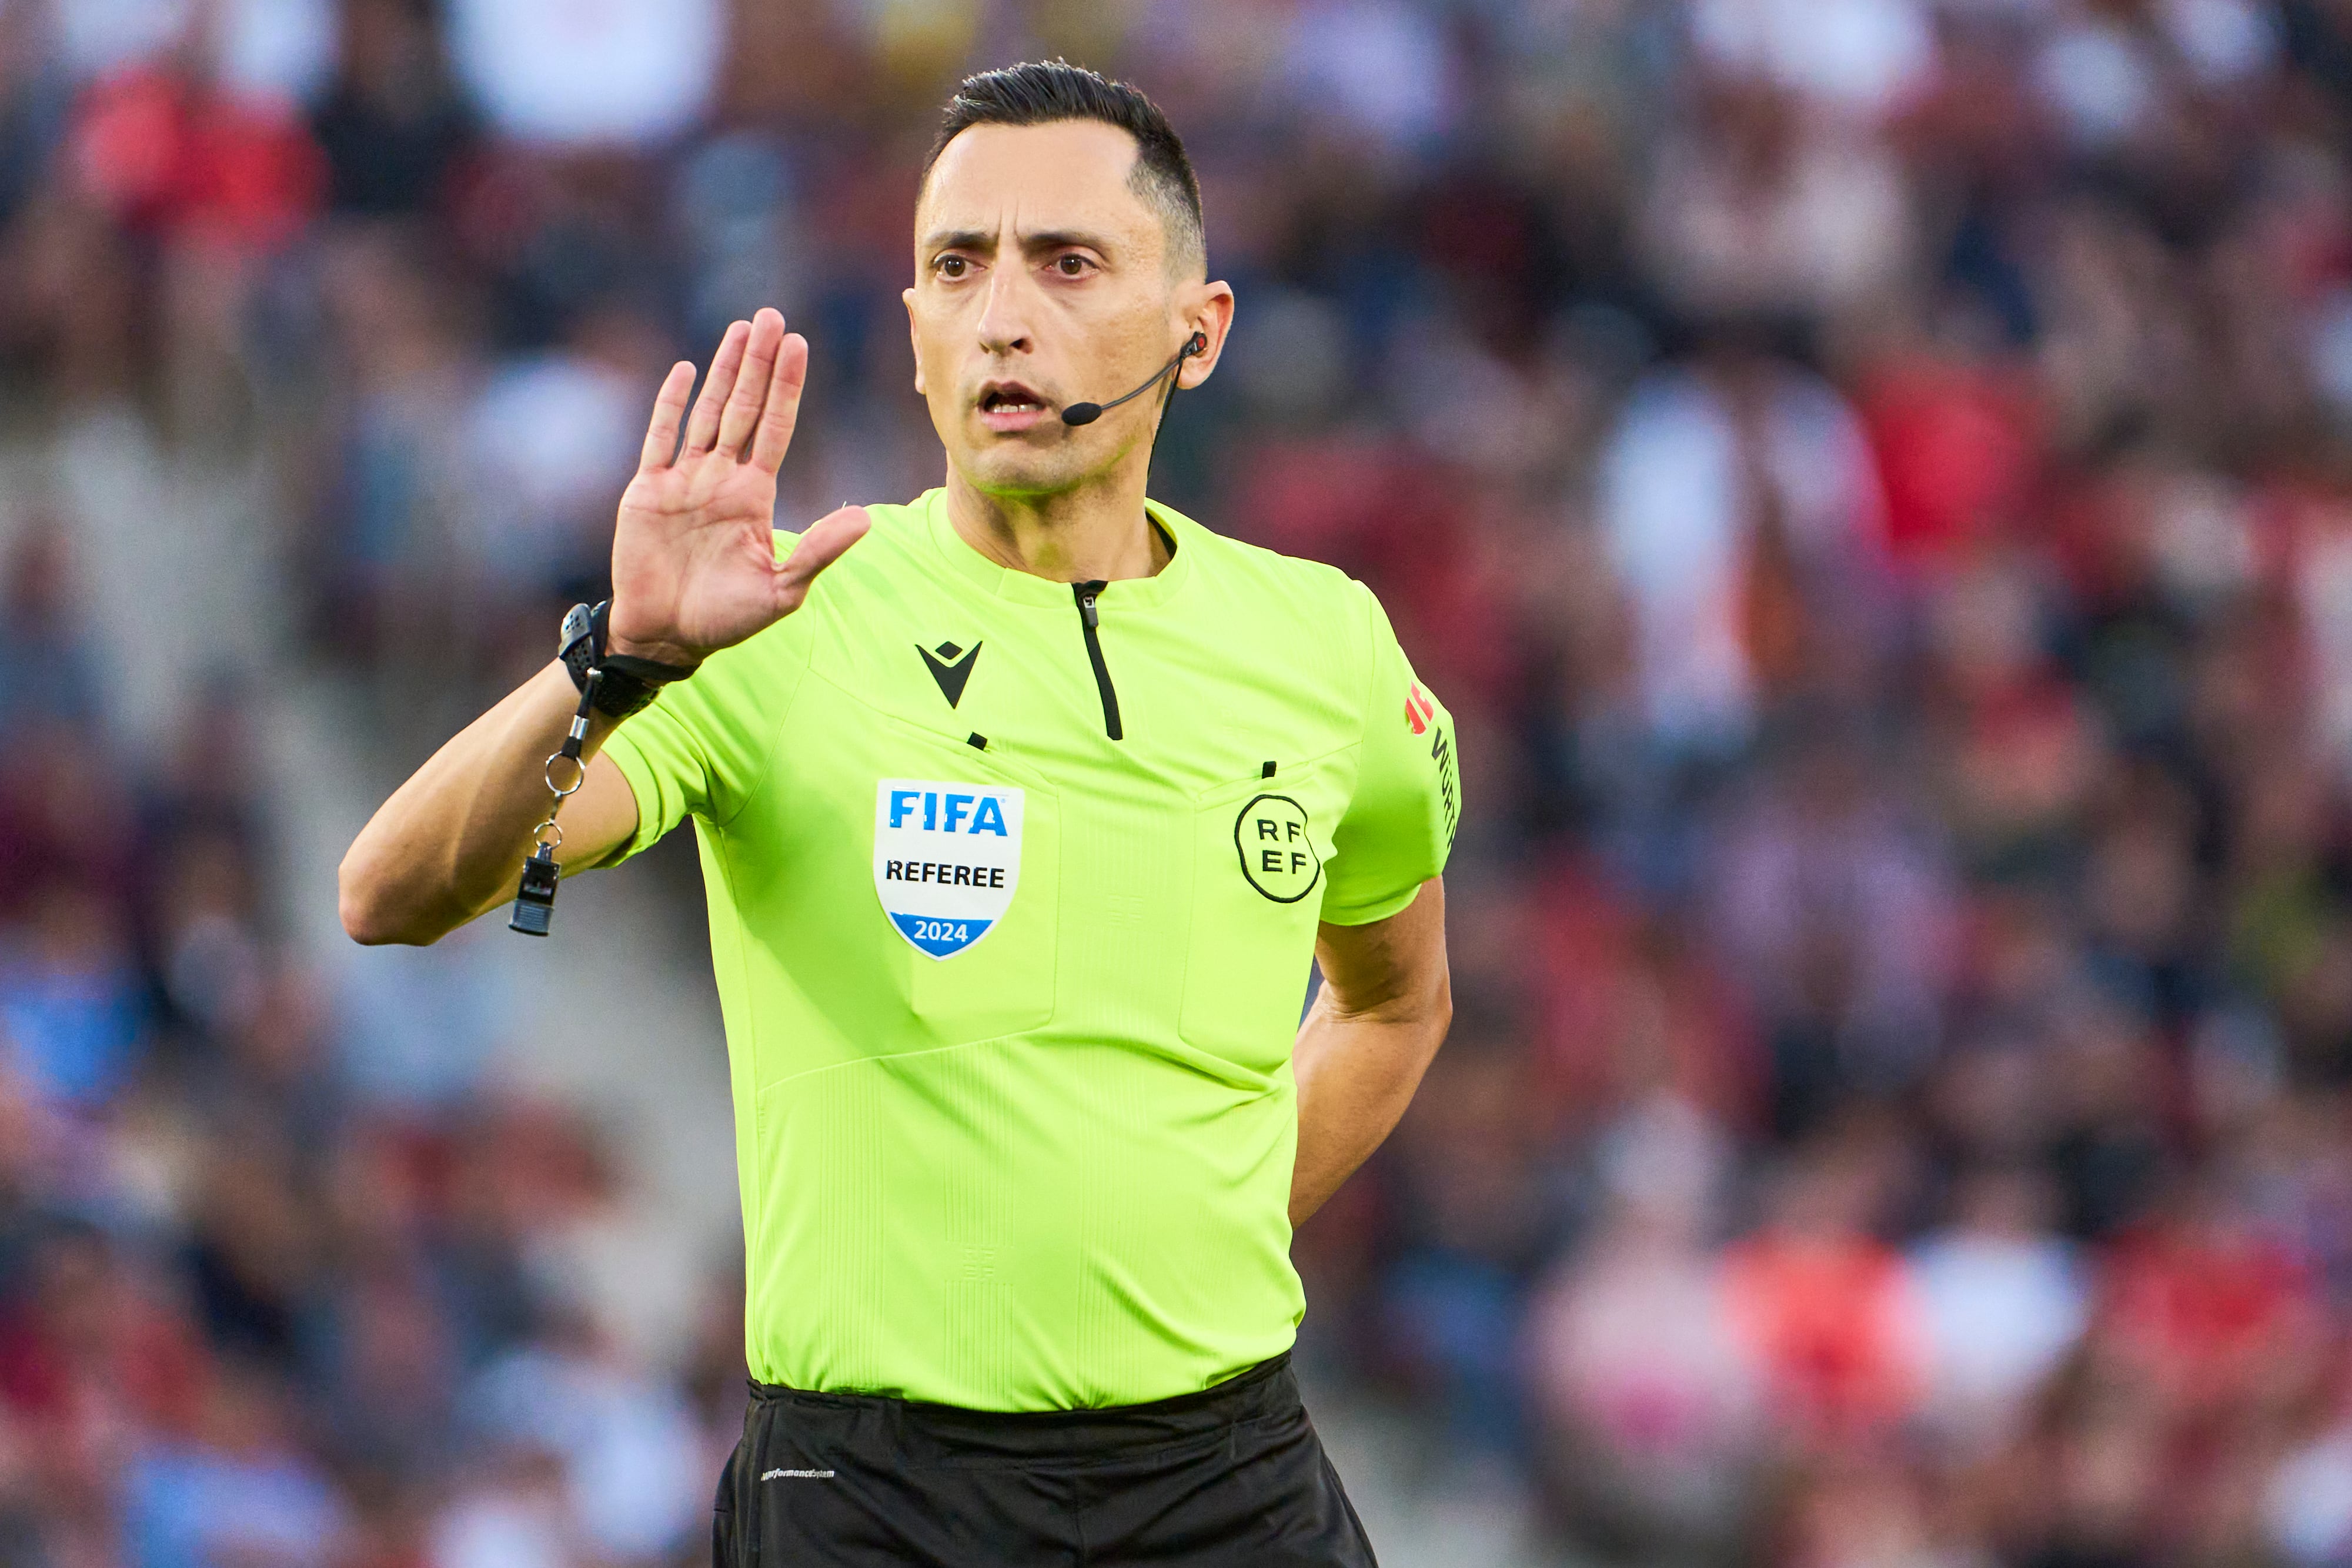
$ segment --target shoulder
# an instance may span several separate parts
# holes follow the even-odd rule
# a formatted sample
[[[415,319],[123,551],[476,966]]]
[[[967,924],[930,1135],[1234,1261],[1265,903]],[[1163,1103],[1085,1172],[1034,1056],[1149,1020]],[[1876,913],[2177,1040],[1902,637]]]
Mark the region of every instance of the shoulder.
[[[1198,575],[1214,585],[1213,591],[1235,606],[1316,638],[1339,641],[1359,654],[1370,653],[1370,627],[1387,623],[1376,597],[1367,586],[1328,563],[1283,553],[1223,535],[1155,502],[1151,509],[1171,529],[1181,548],[1198,551]]]
[[[1329,613],[1359,614],[1370,591],[1339,569],[1323,562],[1288,555],[1230,538],[1154,501],[1152,514],[1169,528],[1180,549],[1196,551],[1199,574],[1215,583],[1220,591],[1234,596],[1283,601]]]
[[[1295,674],[1320,668],[1351,703],[1360,696],[1384,643],[1393,643],[1385,613],[1370,588],[1328,563],[1285,554],[1224,536],[1154,503],[1153,510],[1175,537],[1180,549],[1197,552],[1192,575],[1225,646],[1277,659]]]

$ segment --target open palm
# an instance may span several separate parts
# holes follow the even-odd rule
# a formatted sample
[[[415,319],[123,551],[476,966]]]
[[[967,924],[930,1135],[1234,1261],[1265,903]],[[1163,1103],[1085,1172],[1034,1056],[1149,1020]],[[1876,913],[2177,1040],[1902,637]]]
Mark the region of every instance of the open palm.
[[[845,507],[812,526],[786,562],[776,562],[772,532],[778,472],[791,441],[806,374],[809,346],[799,334],[786,334],[781,314],[764,308],[749,322],[737,321],[726,331],[679,442],[695,369],[684,361],[672,368],[656,398],[638,470],[622,498],[614,538],[609,640],[613,651],[688,666],[759,632],[800,607],[814,578],[863,536],[868,522],[861,507]]]

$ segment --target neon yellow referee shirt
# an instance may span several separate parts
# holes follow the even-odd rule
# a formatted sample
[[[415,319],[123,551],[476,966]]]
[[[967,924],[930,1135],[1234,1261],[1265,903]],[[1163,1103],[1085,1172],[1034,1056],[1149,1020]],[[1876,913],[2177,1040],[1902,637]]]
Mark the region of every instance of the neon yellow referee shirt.
[[[1236,543],[1154,504],[1173,558],[1156,577],[1075,587],[999,568],[955,534],[939,489],[905,507],[874,506],[870,535],[818,580],[803,610],[670,687],[606,742],[639,805],[633,854],[692,816],[698,836],[730,1065],[748,1265],[747,1347],[751,1375],[765,1383],[1010,1411],[1140,1404],[1208,1387],[1288,1348],[1305,1308],[1286,1222],[1297,1113],[1289,1061],[1319,921],[1360,925],[1396,914],[1444,863],[1460,808],[1451,717],[1416,681],[1374,596],[1337,570]]]

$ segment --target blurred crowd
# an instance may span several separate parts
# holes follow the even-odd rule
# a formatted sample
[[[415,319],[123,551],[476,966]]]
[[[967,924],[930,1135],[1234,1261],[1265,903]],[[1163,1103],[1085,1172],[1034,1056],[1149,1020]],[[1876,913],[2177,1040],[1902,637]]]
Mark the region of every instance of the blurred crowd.
[[[636,1352],[596,1277],[613,1250],[619,1182],[606,1140],[577,1113],[500,1092],[491,1074],[499,1012],[447,967],[337,985],[286,942],[262,890],[274,867],[271,789],[254,772],[250,705],[233,686],[198,691],[160,757],[143,760],[114,736],[89,631],[79,622],[62,530],[36,516],[0,562],[0,1563],[8,1568],[540,1568],[707,1560],[708,1489],[736,1437],[743,1402],[740,1282],[715,1281],[701,1318],[675,1327],[677,1352],[656,1365]]]
[[[2352,3],[2301,0],[0,0],[0,425],[34,441],[97,409],[132,409],[171,450],[259,459],[301,628],[286,659],[356,676],[383,729],[422,747],[544,655],[556,608],[596,592],[614,507],[660,368],[774,302],[814,345],[782,521],[939,482],[901,333],[914,175],[939,103],[964,68],[1055,53],[1134,78],[1170,109],[1202,169],[1214,271],[1239,290],[1237,336],[1218,377],[1172,405],[1156,487],[1213,528],[1343,566],[1380,591],[1421,674],[1455,710],[1471,805],[1451,873],[1456,1030],[1391,1145],[1297,1239],[1317,1375],[1419,1410],[1440,1484],[1520,1488],[1562,1548],[1617,1561],[1839,1568],[2352,1564]],[[591,1309],[578,1260],[627,1176],[577,1115],[482,1090],[479,1009],[426,990],[332,996],[268,919],[273,811],[233,685],[195,692],[165,747],[121,738],[58,530],[20,517],[0,600],[0,1562],[596,1565],[690,1559],[740,1396],[740,1322],[725,1288],[667,1364],[632,1354]]]

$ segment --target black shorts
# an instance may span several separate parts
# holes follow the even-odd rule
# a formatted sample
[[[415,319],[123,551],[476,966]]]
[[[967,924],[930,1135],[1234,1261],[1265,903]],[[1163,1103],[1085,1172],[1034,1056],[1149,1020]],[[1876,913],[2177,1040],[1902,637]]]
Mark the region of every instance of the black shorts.
[[[755,1385],[743,1437],[720,1479],[713,1532],[716,1568],[862,1568],[1106,1565],[1129,1563],[1370,1568],[1376,1557],[1304,1409],[1286,1355],[1202,1393],[1143,1406],[1029,1415],[979,1412],[882,1397],[815,1394]]]

